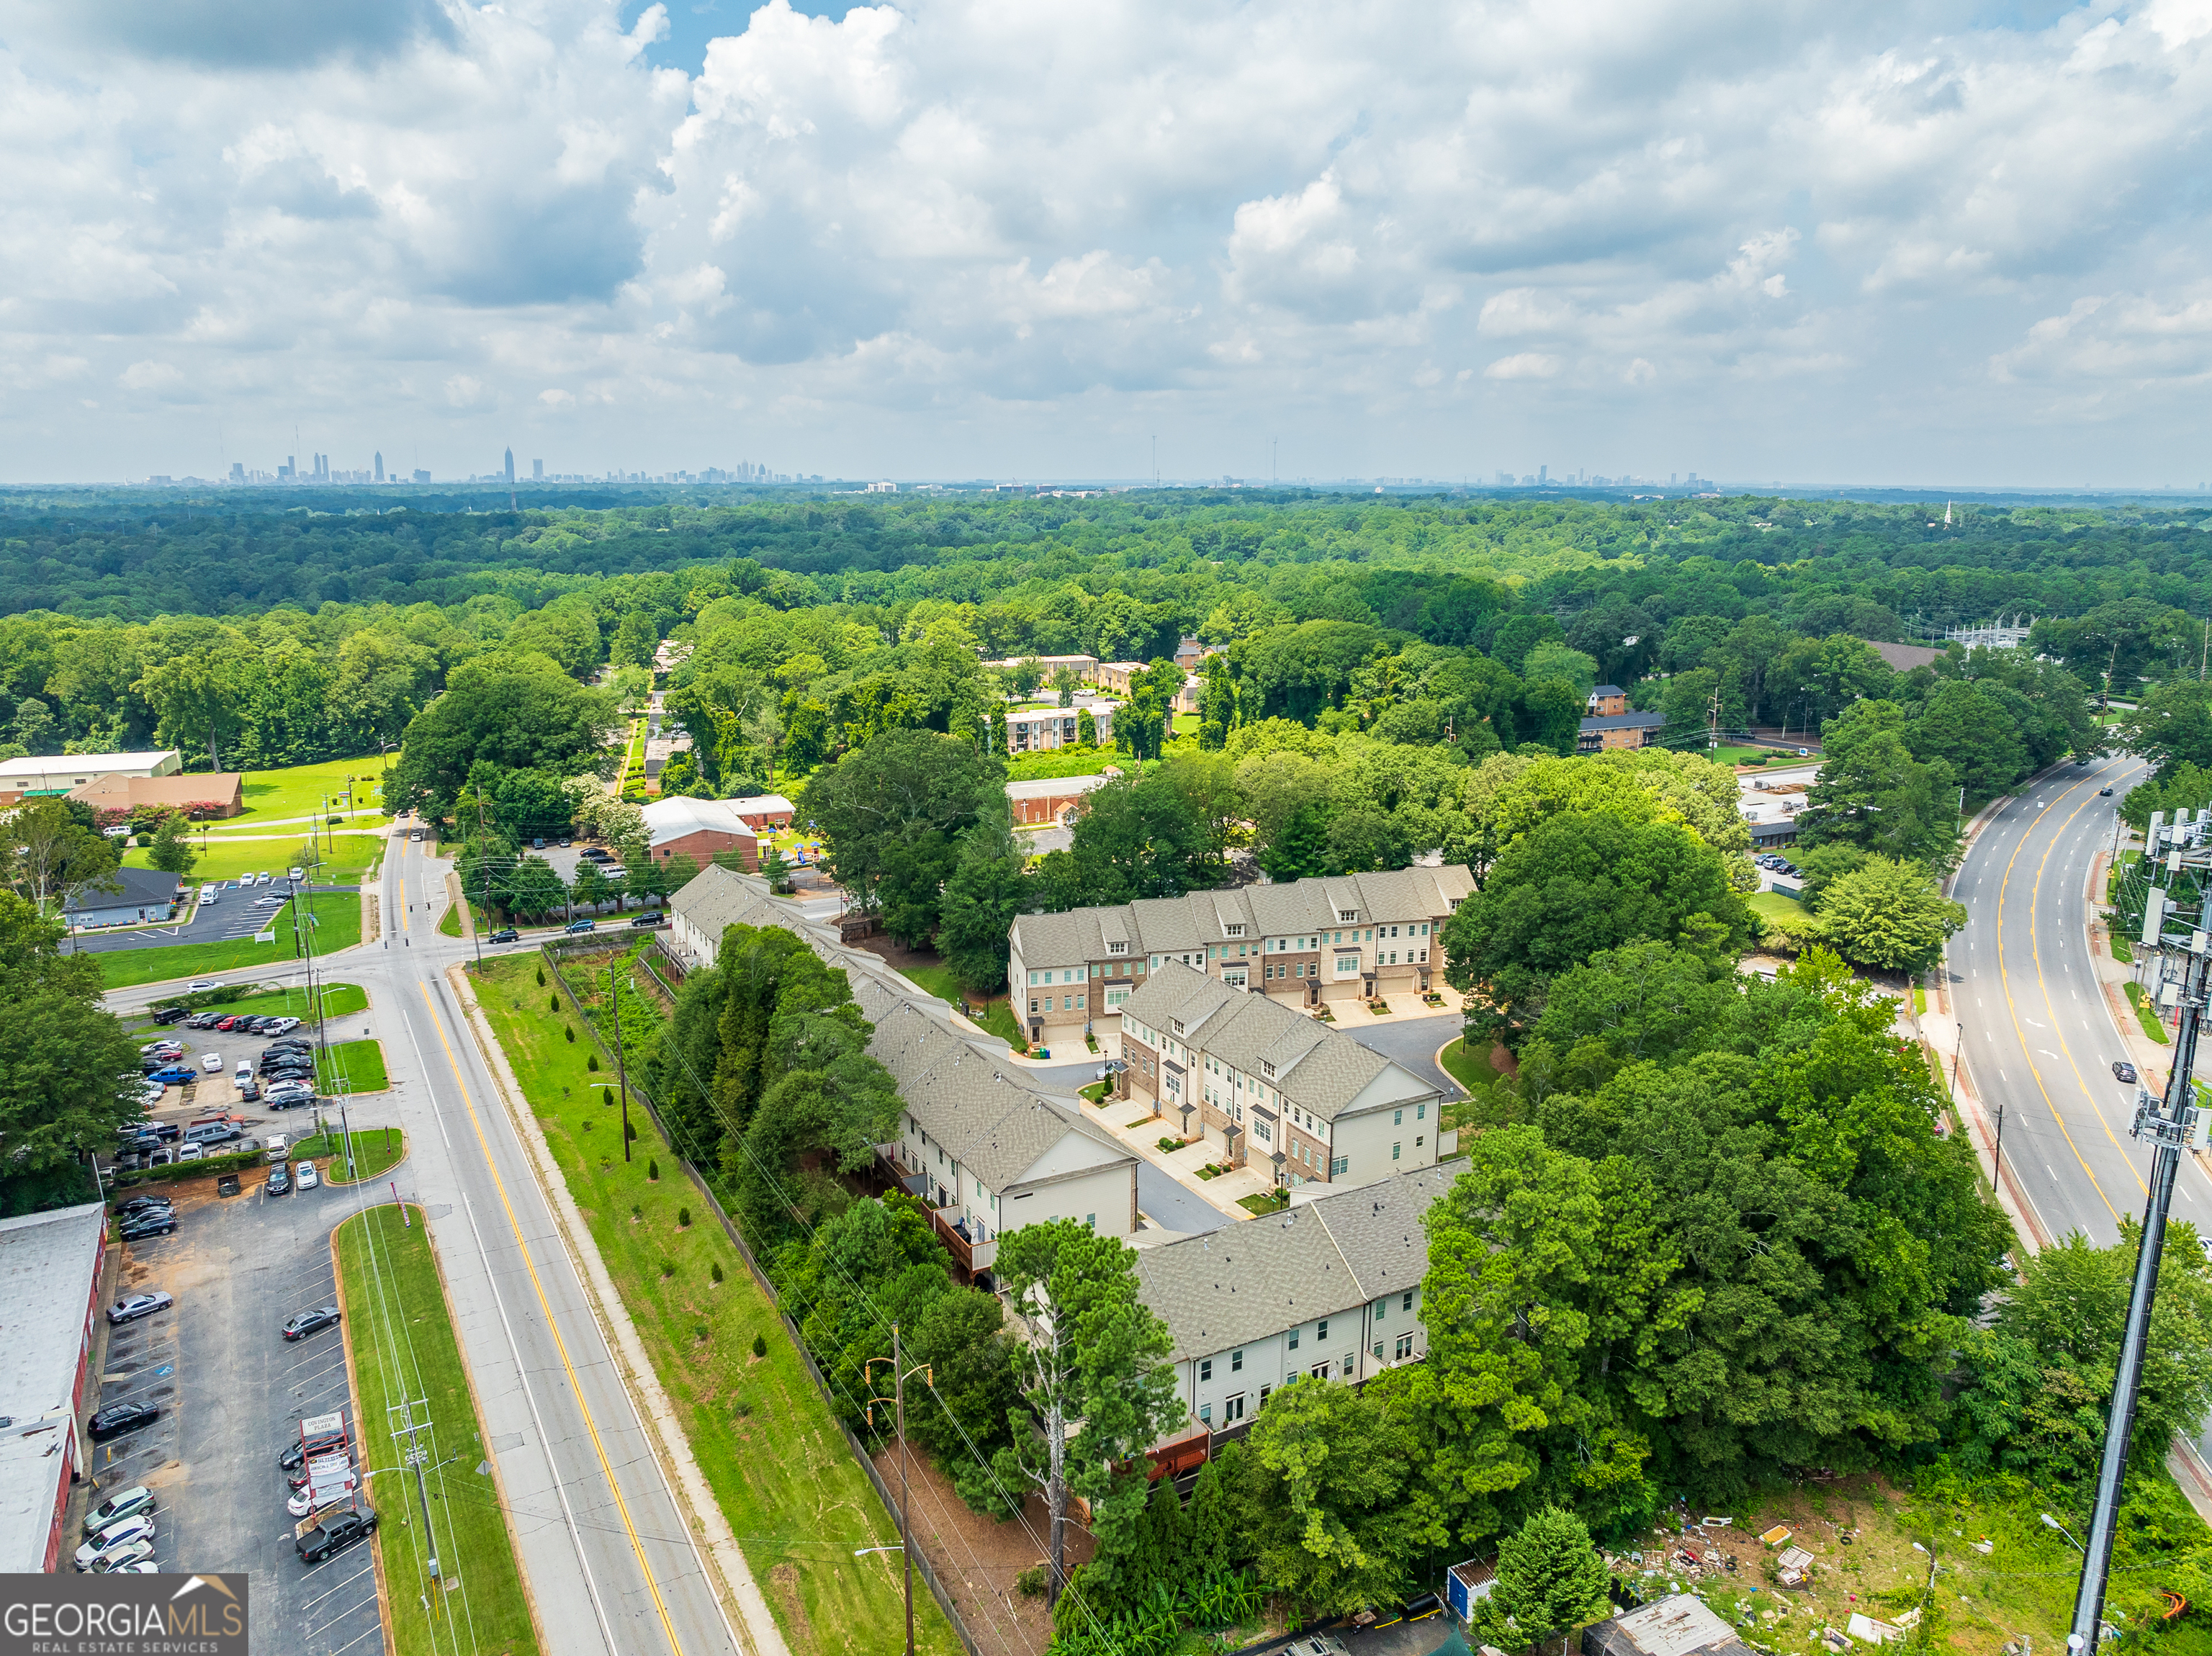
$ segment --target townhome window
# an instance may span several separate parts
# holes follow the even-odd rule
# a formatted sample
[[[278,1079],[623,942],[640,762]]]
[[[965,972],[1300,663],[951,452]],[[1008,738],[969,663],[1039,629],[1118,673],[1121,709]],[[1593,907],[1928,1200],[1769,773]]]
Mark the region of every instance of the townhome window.
[[[1383,1356],[1385,1347],[1383,1342],[1377,1341],[1371,1349],[1372,1356],[1379,1362],[1383,1360]]]
[[[1274,1079],[1277,1072],[1275,1065],[1272,1061],[1262,1059],[1260,1062],[1259,1067],[1262,1075],[1271,1080]]]
[[[1318,1322],[1316,1327],[1316,1336],[1317,1343],[1325,1343],[1328,1337],[1329,1321],[1324,1319]]]
[[[1223,1422],[1225,1426],[1243,1418],[1245,1412],[1245,1396],[1242,1392],[1228,1398],[1224,1401],[1223,1411]]]
[[[1357,919],[1357,909],[1339,909],[1336,914],[1340,922],[1350,923]]]
[[[1239,1349],[1232,1350],[1231,1356],[1231,1373],[1240,1373],[1243,1365],[1243,1351]]]
[[[1395,1344],[1394,1351],[1395,1360],[1401,1362],[1410,1359],[1413,1355],[1414,1340],[1413,1334],[1405,1334],[1398,1337]]]
[[[1401,1154],[1401,1143],[1394,1143],[1392,1155],[1392,1158],[1394,1162],[1400,1160]]]
[[[1313,1366],[1310,1371],[1312,1377],[1317,1380],[1325,1380],[1330,1377],[1330,1363],[1326,1360]]]
[[[1208,1358],[1200,1360],[1199,1366],[1199,1378],[1201,1382],[1209,1382],[1212,1376],[1212,1360]]]
[[[1122,942],[1109,942],[1108,949],[1109,955],[1126,955],[1127,947],[1127,943]]]
[[[1348,1169],[1348,1156],[1338,1156],[1332,1159],[1330,1164],[1330,1173],[1332,1179],[1345,1176]]]
[[[1294,1327],[1289,1331],[1287,1340],[1287,1350],[1297,1350],[1299,1346],[1301,1331],[1299,1328]]]
[[[1417,1121],[1424,1120],[1425,1117],[1425,1103],[1417,1104]]]
[[[1198,1413],[1201,1424],[1211,1424],[1213,1410],[1212,1403],[1208,1403],[1200,1405]]]
[[[1170,1018],[1170,1022],[1174,1034],[1179,1036],[1182,1035],[1185,1032],[1184,1023],[1182,1020]]]
[[[1375,1319],[1379,1322],[1386,1319],[1389,1301],[1387,1296],[1375,1301],[1373,1309]]]
[[[1245,926],[1241,924],[1231,924],[1224,926],[1224,936],[1232,938],[1238,938],[1243,937],[1245,932]]]

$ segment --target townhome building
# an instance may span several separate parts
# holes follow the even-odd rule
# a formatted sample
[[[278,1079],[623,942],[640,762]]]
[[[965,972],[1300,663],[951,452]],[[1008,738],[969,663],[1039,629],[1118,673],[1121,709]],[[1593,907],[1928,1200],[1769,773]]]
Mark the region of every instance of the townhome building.
[[[1121,1006],[1119,1090],[1166,1118],[1185,1141],[1202,1136],[1232,1168],[1256,1162],[1270,1170],[1276,1186],[1296,1190],[1313,1183],[1359,1186],[1437,1162],[1443,1096],[1437,1088],[1342,1032],[1265,997],[1243,992],[1191,967],[1171,961],[1151,974]]]
[[[1358,1188],[1297,1201],[1282,1214],[1137,1251],[1135,1264],[1141,1300],[1165,1322],[1172,1342],[1170,1356],[1188,1416],[1163,1441],[1241,1433],[1280,1386],[1317,1381],[1362,1383],[1384,1370],[1425,1357],[1428,1340],[1422,1319],[1422,1283],[1428,1265],[1424,1214],[1451,1187],[1454,1169],[1426,1168]]]
[[[1042,751],[1077,745],[1080,738],[1081,714],[1087,712],[1091,717],[1098,745],[1111,746],[1113,725],[1117,704],[1110,701],[1079,697],[1074,705],[1012,711],[1006,713],[1007,751],[1011,754]]]
[[[887,1174],[929,1207],[933,1227],[969,1279],[988,1283],[1001,1234],[1030,1222],[1073,1219],[1106,1234],[1127,1237],[1138,1230],[1136,1156],[1083,1116],[1079,1100],[1036,1085],[1027,1072],[1005,1062],[1005,1042],[970,1034],[955,1022],[952,1009],[899,976],[878,955],[842,943],[833,929],[809,923],[793,907],[772,901],[760,883],[714,865],[688,883],[671,900],[672,925],[662,939],[687,970],[710,968],[730,925],[784,927],[800,937],[825,963],[844,970],[856,1002],[874,1029],[866,1050],[891,1073],[903,1104],[897,1135],[876,1149]]]
[[[1232,986],[1310,1010],[1328,1002],[1428,992],[1443,981],[1444,956],[1438,935],[1453,910],[1475,889],[1466,864],[1450,864],[1259,885],[1017,918],[1010,931],[1009,983],[1033,1043],[1068,1028],[1094,1032],[1101,1019],[1117,1017],[1128,996],[1151,973],[1170,962],[1193,967]]]

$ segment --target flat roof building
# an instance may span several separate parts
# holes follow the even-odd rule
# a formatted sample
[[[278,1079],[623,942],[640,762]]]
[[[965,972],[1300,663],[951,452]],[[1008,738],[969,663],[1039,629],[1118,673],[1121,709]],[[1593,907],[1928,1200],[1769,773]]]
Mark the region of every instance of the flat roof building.
[[[77,1419],[84,1402],[105,1242],[106,1208],[98,1203],[0,1220],[0,1573],[53,1572],[59,1565],[64,1541],[64,1519],[71,1483],[88,1464]]]

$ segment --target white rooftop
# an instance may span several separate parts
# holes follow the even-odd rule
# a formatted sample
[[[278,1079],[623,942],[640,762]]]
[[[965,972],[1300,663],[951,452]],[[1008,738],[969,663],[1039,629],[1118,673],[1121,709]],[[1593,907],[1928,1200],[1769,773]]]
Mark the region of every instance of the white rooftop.
[[[1101,786],[1111,778],[1104,773],[1052,779],[1036,779],[1010,781],[1005,785],[1006,795],[1011,799],[1062,797],[1084,793]]]
[[[683,796],[649,800],[641,810],[653,848],[698,832],[711,832],[756,839],[754,830],[737,812],[738,801],[695,799]]]
[[[13,1422],[0,1429],[0,1573],[42,1570],[57,1489],[69,1459],[66,1445],[74,1426],[68,1419],[104,1230],[104,1207],[98,1203],[0,1221],[0,1416]],[[59,1411],[57,1425],[41,1429],[36,1422]]]
[[[171,773],[180,768],[180,757],[175,749],[22,757],[0,760],[0,785],[27,780],[36,786],[45,786],[44,779],[67,777],[72,786],[76,779],[118,773],[148,776]]]
[[[754,816],[770,814],[783,815],[795,815],[797,806],[787,798],[779,794],[770,793],[722,801],[741,816]]]

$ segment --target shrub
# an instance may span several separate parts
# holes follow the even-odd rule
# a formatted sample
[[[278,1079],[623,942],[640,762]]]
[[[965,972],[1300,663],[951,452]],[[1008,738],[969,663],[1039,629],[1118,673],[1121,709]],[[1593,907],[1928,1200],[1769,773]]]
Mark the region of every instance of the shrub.
[[[679,1207],[678,1222],[679,1228],[688,1228],[692,1224],[692,1216],[687,1205]]]
[[[611,1088],[602,1087],[602,1105],[607,1107],[612,1107],[614,1101]]]
[[[753,1356],[757,1358],[765,1358],[768,1350],[764,1334],[757,1332],[751,1345]]]
[[[587,1053],[587,1071],[597,1071],[599,1067],[599,1061],[596,1052]]]
[[[575,1038],[574,1028],[564,1024],[564,1036],[568,1044],[574,1044]]]
[[[711,1262],[710,1270],[710,1279],[714,1283],[720,1284],[724,1279],[724,1271],[719,1261]]]
[[[1025,1598],[1041,1598],[1044,1592],[1044,1566],[1041,1563],[1018,1573],[1015,1584],[1019,1593]]]
[[[649,1159],[647,1174],[649,1181],[657,1182],[660,1177],[657,1159]]]
[[[626,1122],[625,1126],[625,1140],[635,1141],[638,1135],[635,1122]]]
[[[663,1281],[672,1278],[675,1273],[676,1267],[672,1262],[664,1259],[659,1264],[659,1275]]]
[[[539,986],[545,986],[546,980],[542,965],[536,969],[536,981]]]
[[[558,993],[555,992],[550,998],[550,1010],[557,1013],[561,1009],[561,1001]]]

